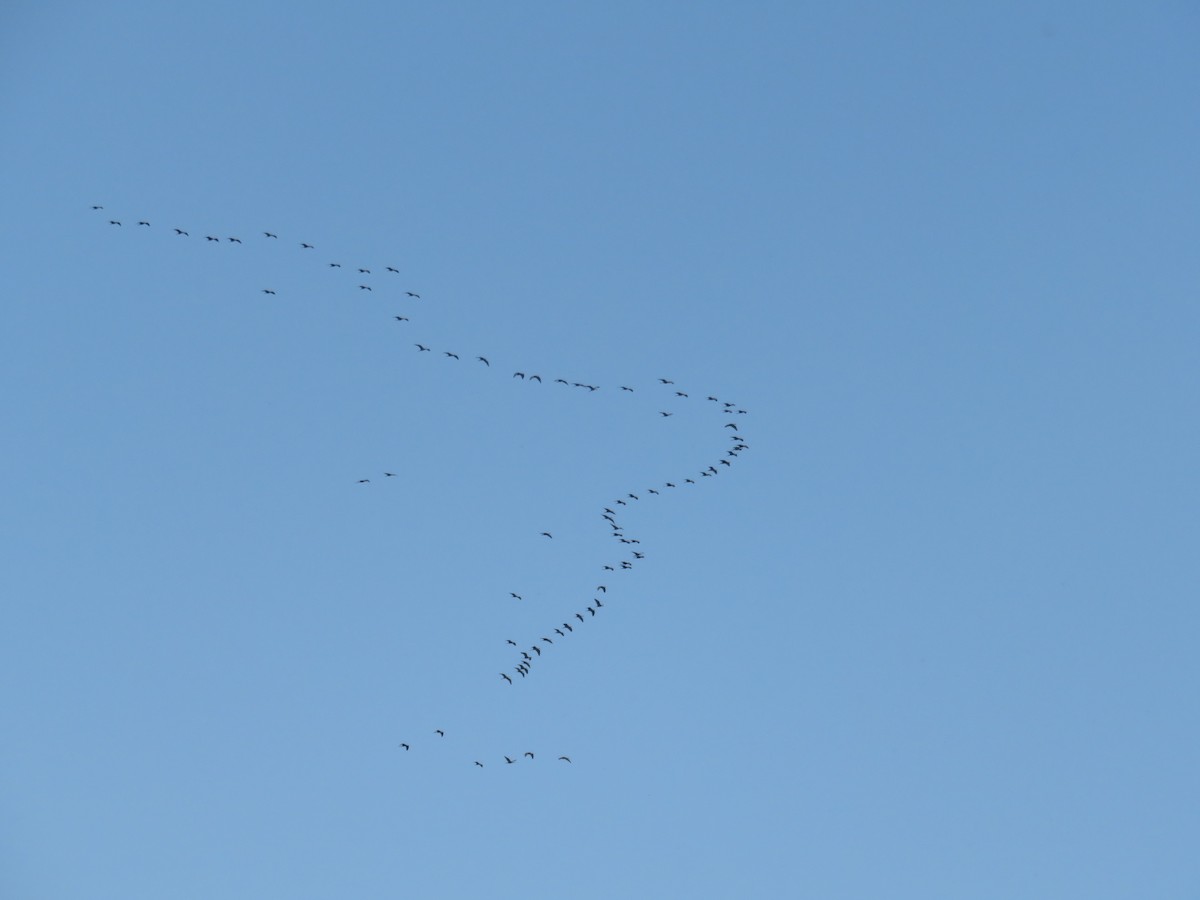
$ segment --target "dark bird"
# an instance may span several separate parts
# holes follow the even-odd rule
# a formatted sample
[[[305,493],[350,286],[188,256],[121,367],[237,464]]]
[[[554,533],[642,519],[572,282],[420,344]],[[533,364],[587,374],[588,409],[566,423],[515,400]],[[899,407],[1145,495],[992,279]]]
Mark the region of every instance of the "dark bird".
[[[442,737],[444,737],[444,731],[443,731],[439,729],[435,729],[435,733]]]
[[[594,598],[594,601],[597,609],[602,607],[603,604],[601,602],[598,598]]]
[[[659,378],[660,384],[661,383],[665,385],[674,384],[674,382],[670,380],[663,378]]]
[[[514,668],[517,672],[523,677],[527,677],[527,672],[523,667],[519,666]]]
[[[206,236],[206,240],[209,241],[219,242],[219,237],[213,236]]]
[[[707,400],[717,402],[719,402],[717,398],[708,395]]]
[[[565,633],[560,629],[555,627],[554,631],[560,635],[560,636],[565,637]]]
[[[187,236],[190,234],[183,230],[178,228],[174,228],[174,230],[177,235]]]
[[[664,417],[668,417],[674,414],[668,412],[660,411],[660,415]]]
[[[263,233],[265,237],[272,238],[278,238],[278,235],[274,234],[275,233],[266,232],[264,231]]]
[[[521,372],[514,372],[513,376],[514,378],[519,377],[523,379],[525,379],[525,374]]]
[[[654,489],[648,489],[648,493],[658,495],[660,494],[660,492]]]
[[[668,482],[664,484],[666,485],[665,486],[669,488],[675,488],[676,486],[675,484]]]
[[[526,651],[522,651],[521,655],[526,661],[530,661],[531,662],[533,658],[529,656],[527,652]]]
[[[430,352],[430,348],[429,348],[418,343],[414,346],[418,347],[419,351],[424,352]]]
[[[101,205],[94,205],[90,207],[93,210],[102,210],[105,208]]]
[[[409,321],[411,320],[407,317],[396,315],[398,316],[394,316],[394,319],[398,321]]]
[[[109,220],[109,225],[115,225],[120,226],[123,224],[119,221],[115,220]]]
[[[511,684],[513,683],[511,677],[509,676],[505,673],[500,673],[500,676]]]
[[[568,763],[572,763],[572,761],[569,757],[565,756],[560,756],[557,760],[563,761],[567,761]]]
[[[359,479],[357,483],[369,483],[370,479]]]
[[[631,498],[636,500],[640,499],[638,496],[631,493],[627,494],[627,496]]]
[[[565,385],[569,385],[569,381],[568,383],[565,379],[560,378],[556,378],[554,383],[560,383]]]
[[[540,383],[542,382],[542,378],[538,375],[534,374],[536,375],[529,376],[529,380],[536,380]]]
[[[597,586],[596,590],[602,592],[607,592],[606,586],[602,585],[598,585],[600,586]]]
[[[479,761],[475,761],[474,764],[479,767],[484,767],[483,763]]]
[[[542,655],[542,652],[539,646],[535,645],[534,645],[529,649],[531,649],[538,654],[538,656]]]
[[[581,614],[576,612],[575,617],[580,620],[579,621],[583,622],[584,620]]]
[[[510,592],[510,596],[514,598],[520,600],[524,598],[520,595],[512,592]]]
[[[723,404],[725,408],[731,408],[736,406],[736,404],[731,402],[726,402]]]
[[[513,759],[506,756],[504,758],[506,762],[506,763],[511,764],[515,763],[516,760]]]
[[[641,553],[636,551],[633,551],[633,556],[637,559],[643,559],[645,555]]]
[[[358,286],[360,290],[364,290],[371,291],[373,290],[370,286],[366,285],[360,285],[362,284],[358,285]]]
[[[736,429],[737,427],[738,426],[733,423],[727,423],[723,426],[725,427],[732,428]]]
[[[544,638],[540,639],[550,644],[554,644],[553,640],[547,637],[542,637]]]
[[[621,386],[620,390],[632,392],[635,390],[631,387],[625,386]]]
[[[722,459],[717,462],[720,464],[722,464],[727,466],[731,466],[731,464],[728,460]]]
[[[594,617],[596,613],[594,609],[590,606],[586,608],[593,617]]]
[[[398,745],[407,751],[410,750],[410,746],[406,743],[401,743]]]
[[[593,392],[599,389],[599,386],[588,385],[584,385],[588,390]]]
[[[137,226],[145,226],[149,227],[150,223],[147,221],[139,221]]]
[[[715,469],[715,467],[711,466],[709,468],[708,466],[708,471],[712,473],[714,475],[718,474],[718,470]]]
[[[360,268],[358,270],[359,273],[370,274],[370,269]]]
[[[607,565],[606,564],[603,568],[608,571],[615,571],[615,568],[611,566]]]
[[[616,515],[615,511],[612,510],[606,507],[605,509],[604,507],[604,512],[610,515]]]
[[[233,237],[227,237],[227,241],[232,242],[239,243],[239,244],[243,243],[239,238]]]
[[[314,246],[310,244],[301,242],[300,246],[305,249],[314,249]]]
[[[395,473],[386,472],[386,470],[383,474],[388,477],[396,477]]]
[[[444,351],[444,355],[456,359],[461,358],[456,354],[448,351]]]
[[[274,295],[277,293],[273,290],[267,289],[262,289],[262,292],[266,294]]]
[[[525,752],[524,756],[532,759],[536,758],[532,752]]]
[[[573,627],[568,623],[563,623],[563,627],[567,629],[568,631],[573,632]]]
[[[398,269],[395,268],[387,265],[386,270],[393,273],[399,274]]]
[[[685,483],[695,484],[695,483],[693,479],[687,478],[686,480],[685,478]]]
[[[506,643],[513,646],[517,646],[516,642],[510,639],[506,639]]]
[[[327,265],[330,267],[335,267],[339,268],[343,266],[339,263],[336,263],[332,262]]]
[[[414,298],[420,299],[421,295],[417,293],[409,291],[405,291],[407,295]]]
[[[548,532],[542,532],[541,535],[549,538],[553,538],[553,535]]]
[[[490,368],[490,362],[485,358],[481,356],[477,356],[476,359],[485,363],[485,365],[489,366]]]
[[[680,391],[676,391],[675,394],[676,396],[681,397],[687,398],[689,395],[686,393]]]

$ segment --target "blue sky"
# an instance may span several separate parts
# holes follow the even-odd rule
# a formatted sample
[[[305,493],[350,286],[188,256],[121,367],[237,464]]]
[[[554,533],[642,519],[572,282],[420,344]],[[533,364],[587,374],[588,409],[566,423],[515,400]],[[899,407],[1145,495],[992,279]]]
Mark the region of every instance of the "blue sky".
[[[1193,897],[1200,888],[1197,686],[1197,178],[1197,12],[1192,4],[406,3],[263,3],[15,3],[0,14],[0,166],[4,174],[3,540],[0,544],[0,893],[23,900],[330,897],[1030,898]],[[731,447],[731,417],[748,445],[717,478],[698,475]],[[553,639],[522,680],[515,650]],[[611,539],[606,505],[639,546]],[[635,549],[646,554],[630,571],[603,571]]]

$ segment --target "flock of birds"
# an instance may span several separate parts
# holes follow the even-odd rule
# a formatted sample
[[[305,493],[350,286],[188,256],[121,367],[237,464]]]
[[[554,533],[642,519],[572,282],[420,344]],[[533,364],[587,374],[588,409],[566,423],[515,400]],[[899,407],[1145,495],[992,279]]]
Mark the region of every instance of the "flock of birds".
[[[622,553],[621,557],[611,557],[602,564],[602,572],[618,573],[632,570],[645,558],[640,539],[631,535],[619,519],[622,510],[645,497],[659,497],[682,486],[697,485],[699,479],[715,477],[731,467],[749,447],[739,423],[747,411],[735,403],[706,394],[703,403],[724,417],[722,430],[728,443],[708,465],[652,487],[640,487],[640,493],[631,490],[601,506],[598,515],[608,528],[608,534]],[[608,599],[608,585],[601,583],[594,589],[591,603],[563,615],[564,622],[556,622],[525,646],[510,638],[505,641],[511,648],[513,665],[499,672],[501,683],[510,687],[531,676],[543,656],[567,641],[608,605],[599,598],[601,593]],[[601,385],[559,377],[548,380],[526,369],[514,371],[510,377],[526,383],[555,384],[592,393],[602,389]],[[671,404],[691,400],[691,392],[678,389],[672,379],[661,377],[649,387]],[[205,242],[230,245],[244,244],[240,237],[205,234]],[[474,360],[484,371],[493,372],[491,357],[476,353]],[[535,760],[535,753],[527,750],[523,755],[501,756],[507,765],[523,759]],[[370,266],[353,266],[357,276],[370,276],[376,269]],[[453,350],[440,350],[441,357],[461,362],[462,357]],[[171,230],[176,238],[191,238],[191,231],[173,226]],[[417,354],[435,352],[428,343],[414,342]],[[279,241],[278,233],[263,230],[259,241]],[[420,300],[422,295],[415,290],[401,289],[406,300]],[[391,318],[401,325],[413,322],[410,315],[392,314]],[[316,250],[315,244],[296,240],[299,251]],[[634,393],[639,389],[623,383],[617,386],[619,393]],[[388,264],[381,269],[389,275],[401,275],[399,268]],[[673,417],[674,409],[658,409],[660,419]],[[135,228],[152,228],[151,222],[137,218]],[[357,283],[358,290],[374,292],[374,286],[369,283]],[[326,269],[344,269],[340,262],[326,262]],[[109,226],[124,227],[121,219],[109,218]],[[519,592],[509,591],[509,598],[519,601],[524,598]],[[278,295],[274,288],[259,288],[264,295]],[[372,484],[369,476],[356,479],[358,484]],[[443,729],[435,729],[433,733],[438,739],[446,737]],[[408,752],[412,744],[407,740],[397,746]],[[544,531],[538,536],[553,540],[553,533]],[[104,212],[104,205],[92,205],[93,212]],[[384,471],[384,478],[397,478],[396,473]],[[572,763],[571,757],[560,755],[557,760]],[[474,759],[472,765],[483,768],[484,762]]]

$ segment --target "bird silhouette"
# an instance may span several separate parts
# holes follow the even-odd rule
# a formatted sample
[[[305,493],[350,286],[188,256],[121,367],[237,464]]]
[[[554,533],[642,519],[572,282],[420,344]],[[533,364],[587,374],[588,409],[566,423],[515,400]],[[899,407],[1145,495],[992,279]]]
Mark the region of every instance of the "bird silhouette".
[[[585,621],[580,613],[576,613],[575,616],[580,622],[584,622]]]
[[[461,358],[456,354],[448,351],[444,351],[444,355],[456,359],[456,360]]]
[[[486,365],[490,367],[490,363],[485,357],[481,356],[477,356],[476,359],[482,362]]]
[[[541,535],[549,538],[553,538],[553,535],[548,532],[542,532]]]
[[[358,286],[360,290],[365,290],[370,291],[374,290],[370,287],[371,286],[359,284]]]
[[[565,756],[560,756],[557,760],[563,761],[567,761],[568,763],[572,763],[572,761],[569,757]]]
[[[206,236],[206,241],[220,242],[220,241],[219,237],[213,236]]]
[[[665,385],[675,384],[670,380],[663,378],[658,378],[659,382]]]
[[[440,729],[435,729],[435,733],[442,737],[446,736],[445,735],[444,731]]]
[[[358,270],[359,273],[368,274],[370,274],[370,269],[360,268]]]
[[[91,208],[93,210],[102,210],[105,208],[101,205],[92,205]]]
[[[536,375],[533,375],[529,376],[529,380],[535,380],[539,382],[540,383],[542,382],[542,378],[538,375],[534,374]]]
[[[305,249],[314,249],[314,246],[310,244],[301,242],[300,246]]]
[[[623,391],[633,392],[634,388],[626,386],[622,386],[619,388]]]
[[[424,352],[431,352],[429,348],[418,343],[414,346],[418,347],[419,351]]]
[[[540,639],[550,644],[554,644],[553,640],[547,637],[542,637],[544,638]]]
[[[533,753],[531,752],[525,752],[524,756],[533,759],[535,758]]]
[[[178,228],[174,228],[174,230],[177,235],[188,236],[189,232],[183,230]]]
[[[273,290],[267,289],[262,289],[262,292],[266,294],[274,295],[277,293]]]
[[[514,598],[519,600],[523,599],[522,595],[512,592],[510,592],[510,596]]]
[[[522,379],[525,379],[525,374],[521,372],[514,372],[513,376],[514,378],[519,377]]]
[[[276,234],[263,231],[264,236],[265,236],[269,238],[273,238],[277,239],[279,237]]]
[[[689,396],[688,394],[680,391],[676,391],[675,394],[676,396],[686,398]]]
[[[603,605],[599,599],[594,597],[594,601],[597,609],[602,607]]]
[[[400,743],[399,746],[403,748],[403,749],[407,751],[410,750],[410,746],[406,743]]]
[[[397,315],[393,318],[398,321],[409,321],[411,320],[407,317]]]
[[[396,473],[386,472],[386,470],[383,474],[388,477],[396,477]]]
[[[474,764],[479,767],[484,767],[483,763],[479,761],[475,761]]]
[[[515,763],[515,759],[504,756],[506,763],[511,764]]]
[[[145,226],[149,227],[150,223],[147,221],[140,221],[136,224],[139,226]]]
[[[602,585],[598,585],[596,589],[598,591],[603,592],[607,592],[606,586]]]
[[[531,646],[530,650],[531,649],[538,654],[538,656],[542,655],[542,651],[540,647],[536,644]]]
[[[370,479],[359,479],[357,483],[361,484],[364,483],[369,483]]]
[[[343,266],[339,263],[331,262],[332,263],[328,263],[328,267],[334,267],[339,268]]]
[[[511,677],[509,676],[505,673],[500,673],[500,676],[511,684],[513,683]]]
[[[660,415],[664,417],[668,417],[673,415],[673,413],[662,411],[660,411]]]
[[[506,643],[515,647],[517,646],[516,642],[510,639],[506,639]]]
[[[243,243],[239,238],[235,237],[227,237],[227,241],[240,244]]]
[[[573,627],[568,623],[563,622],[565,623],[562,623],[562,627],[566,628],[569,632],[573,632]]]
[[[395,268],[387,265],[386,270],[389,272],[399,274],[399,270]]]
[[[109,220],[109,224],[111,225],[122,226],[121,222],[117,220]]]
[[[421,295],[417,293],[409,291],[406,291],[407,296],[415,298],[420,299]]]

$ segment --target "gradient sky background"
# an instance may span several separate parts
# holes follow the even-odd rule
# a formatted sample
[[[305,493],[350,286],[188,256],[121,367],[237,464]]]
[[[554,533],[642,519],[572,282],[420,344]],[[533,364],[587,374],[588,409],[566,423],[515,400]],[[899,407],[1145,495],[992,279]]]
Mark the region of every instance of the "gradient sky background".
[[[0,895],[18,900],[240,898],[1184,898],[1200,893],[1197,396],[1200,15],[1193,3],[230,2],[14,2],[0,14],[0,111],[4,265],[0,705]],[[531,643],[589,603],[606,580],[607,604],[510,688],[497,675],[515,664],[505,638]],[[599,512],[628,491],[643,493],[620,517],[647,556],[630,573],[599,570],[622,553]],[[741,403],[748,450],[716,479],[696,475],[725,451],[729,432],[707,394]],[[644,489],[691,475],[699,482],[652,498]],[[557,376],[603,386],[595,393],[550,383]]]

